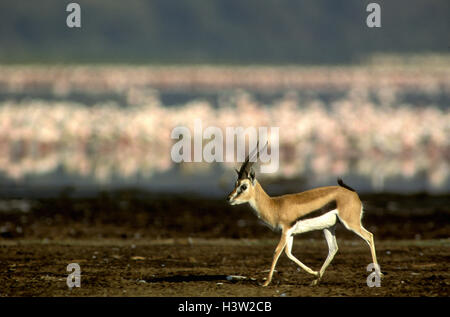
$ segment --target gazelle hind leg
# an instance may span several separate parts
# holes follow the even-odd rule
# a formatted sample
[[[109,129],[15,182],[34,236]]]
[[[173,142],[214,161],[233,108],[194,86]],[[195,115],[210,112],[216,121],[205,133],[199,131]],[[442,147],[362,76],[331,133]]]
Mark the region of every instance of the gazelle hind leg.
[[[379,276],[382,276],[382,273],[380,272],[380,268],[378,264],[376,254],[375,245],[373,237],[373,234],[367,230],[361,225],[360,224],[360,228],[359,232],[355,231],[359,236],[360,236],[366,241],[370,248],[373,262],[375,266],[376,271]]]
[[[298,265],[304,270],[309,273],[316,276],[319,276],[319,273],[316,271],[314,271],[300,261],[291,253],[292,249],[293,239],[294,238],[292,235],[287,238],[286,248],[285,246],[285,252],[289,259],[290,259]]]
[[[319,272],[319,275],[317,279],[313,281],[311,285],[316,285],[318,284],[326,269],[333,259],[338,250],[338,247],[335,235],[335,231],[336,225],[332,226],[323,230],[326,241],[328,245],[328,249],[329,249],[327,257],[321,268]]]
[[[373,263],[374,263],[377,274],[381,277],[383,276],[381,272],[380,273],[380,268],[378,264],[376,255],[374,239],[373,238],[373,234],[363,227],[360,220],[356,223],[349,223],[340,218],[340,220],[348,230],[352,231],[362,238],[369,245],[371,253]]]

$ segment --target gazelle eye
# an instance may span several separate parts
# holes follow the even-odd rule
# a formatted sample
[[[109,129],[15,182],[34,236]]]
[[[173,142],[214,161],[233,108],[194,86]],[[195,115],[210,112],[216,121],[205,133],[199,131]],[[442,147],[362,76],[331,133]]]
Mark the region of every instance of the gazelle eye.
[[[247,189],[247,185],[245,184],[241,186],[242,191],[243,190],[246,190]]]

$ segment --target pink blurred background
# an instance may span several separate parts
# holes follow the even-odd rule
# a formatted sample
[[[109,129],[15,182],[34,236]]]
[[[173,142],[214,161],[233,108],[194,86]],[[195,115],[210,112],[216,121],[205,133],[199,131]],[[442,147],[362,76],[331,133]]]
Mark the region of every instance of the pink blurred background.
[[[277,173],[258,176],[272,184],[287,184],[295,189],[317,185],[334,184],[336,177],[343,177],[356,187],[368,192],[379,191],[409,192],[414,191],[449,192],[450,166],[450,68],[442,65],[410,66],[368,64],[364,66],[332,67],[233,67],[191,66],[169,67],[99,66],[0,66],[0,183],[3,191],[71,186],[92,189],[128,186],[168,191],[191,190],[195,192],[221,194],[234,179],[233,169],[239,164],[172,163],[169,150],[175,141],[169,137],[172,129],[178,126],[193,127],[194,119],[202,119],[203,126],[228,127],[280,127],[280,167]]]

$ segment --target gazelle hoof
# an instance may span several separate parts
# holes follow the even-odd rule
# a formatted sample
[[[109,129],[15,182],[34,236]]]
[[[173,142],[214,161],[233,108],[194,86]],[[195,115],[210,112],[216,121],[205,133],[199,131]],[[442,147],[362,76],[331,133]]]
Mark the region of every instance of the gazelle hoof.
[[[314,286],[318,285],[318,284],[320,280],[320,278],[318,278],[314,280],[310,283],[310,286]]]

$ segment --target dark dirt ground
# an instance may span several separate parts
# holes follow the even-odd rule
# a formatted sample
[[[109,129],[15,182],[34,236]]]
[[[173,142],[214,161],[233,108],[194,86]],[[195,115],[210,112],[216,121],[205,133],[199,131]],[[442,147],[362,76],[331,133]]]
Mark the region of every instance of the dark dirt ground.
[[[371,288],[366,285],[367,275],[366,266],[371,262],[368,246],[359,241],[340,241],[340,250],[318,286],[308,286],[312,279],[306,272],[298,271],[295,264],[284,255],[280,259],[272,284],[264,289],[260,285],[267,273],[276,241],[234,240],[180,240],[159,241],[122,241],[112,240],[66,241],[47,243],[36,241],[3,241],[0,247],[0,259],[1,296],[181,296],[185,297],[206,296],[251,296],[449,296],[450,286],[450,275],[448,269],[448,262],[450,258],[450,242],[436,240],[414,241],[379,241],[378,246],[379,261],[386,276],[381,282],[381,286]],[[306,264],[317,269],[326,257],[326,246],[324,241],[303,240],[294,247],[294,253]],[[70,290],[65,283],[68,275],[66,268],[69,263],[78,263],[81,268],[81,287]],[[227,281],[227,275],[240,275],[248,278],[240,281]]]
[[[312,277],[302,271],[283,254],[280,258],[272,284],[265,288],[260,286],[267,274],[278,235],[259,223],[248,206],[228,206],[224,201],[192,197],[157,196],[135,191],[122,191],[111,193],[103,193],[91,198],[75,198],[65,195],[55,198],[24,200],[3,199],[0,203],[0,296],[200,296],[406,296],[449,296],[450,290],[450,216],[450,196],[406,195],[367,195],[361,197],[366,209],[363,221],[366,228],[374,233],[378,257],[382,271],[386,274],[379,287],[368,288],[366,267],[371,261],[369,248],[360,238],[338,226],[337,237],[340,249],[319,285],[311,288]],[[303,262],[314,269],[319,269],[327,254],[327,247],[321,231],[298,236],[294,241],[293,253]],[[78,263],[81,268],[81,287],[70,290],[65,283],[68,275],[66,268],[69,263]],[[228,275],[246,276],[244,280],[227,280]]]

